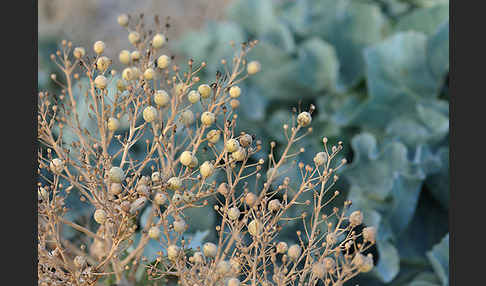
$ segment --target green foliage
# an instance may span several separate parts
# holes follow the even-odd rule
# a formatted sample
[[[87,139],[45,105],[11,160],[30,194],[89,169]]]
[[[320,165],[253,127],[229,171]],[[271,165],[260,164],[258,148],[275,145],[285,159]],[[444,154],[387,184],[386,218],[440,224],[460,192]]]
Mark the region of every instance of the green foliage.
[[[441,251],[448,239],[444,238],[440,245],[433,247],[448,231],[447,216],[449,201],[448,152],[449,115],[446,82],[449,66],[449,39],[448,0],[379,0],[346,1],[325,0],[275,1],[241,0],[233,3],[227,10],[227,22],[212,22],[203,30],[188,35],[181,41],[175,44],[175,48],[189,56],[212,63],[224,58],[230,61],[229,40],[237,43],[251,39],[259,39],[259,44],[250,54],[250,59],[260,61],[263,69],[258,75],[250,77],[242,86],[242,104],[239,109],[241,131],[251,131],[265,143],[275,140],[277,144],[286,141],[281,129],[291,111],[288,107],[300,105],[306,109],[311,102],[316,106],[316,113],[313,117],[314,134],[303,143],[307,150],[320,151],[322,136],[328,136],[332,144],[341,139],[346,145],[347,157],[351,162],[342,174],[344,181],[341,186],[353,202],[353,208],[363,210],[366,224],[378,227],[377,245],[378,262],[371,274],[358,277],[359,285],[446,285],[448,260]],[[299,176],[297,168],[290,167],[286,175],[292,178]],[[207,76],[213,77],[219,65],[209,65]],[[300,158],[310,162],[313,158]]]

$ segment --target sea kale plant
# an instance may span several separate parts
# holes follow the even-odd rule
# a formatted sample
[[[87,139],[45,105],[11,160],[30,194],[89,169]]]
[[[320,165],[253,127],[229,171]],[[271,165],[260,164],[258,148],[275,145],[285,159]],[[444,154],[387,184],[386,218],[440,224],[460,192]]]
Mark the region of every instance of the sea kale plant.
[[[322,136],[327,136],[330,142],[345,141],[344,155],[351,161],[343,171],[339,187],[345,190],[344,197],[353,201],[352,208],[365,210],[365,221],[378,226],[376,249],[377,266],[369,273],[354,281],[362,285],[420,285],[412,283],[430,283],[426,285],[448,285],[448,271],[449,145],[448,77],[449,63],[449,0],[287,0],[277,1],[253,0],[234,0],[228,8],[225,21],[209,23],[205,29],[191,33],[175,44],[178,49],[198,60],[206,59],[210,62],[201,77],[210,76],[223,67],[215,60],[224,55],[229,58],[232,50],[221,43],[257,39],[260,43],[248,54],[263,65],[259,77],[250,78],[239,86],[248,99],[240,105],[240,126],[259,126],[251,130],[265,143],[272,141],[283,144],[286,140],[279,128],[292,113],[288,106],[300,104],[317,106],[313,116],[314,132],[300,143],[307,149],[319,152]],[[287,176],[297,179],[300,170],[294,169]]]
[[[342,205],[324,213],[325,208],[341,194],[335,187],[339,171],[347,162],[339,155],[344,143],[332,144],[323,136],[319,151],[314,153],[311,160],[300,160],[306,149],[297,145],[313,131],[314,104],[304,111],[296,108],[279,128],[286,143],[270,142],[267,154],[256,157],[263,151],[262,142],[250,129],[239,127],[238,108],[247,95],[239,86],[248,78],[257,77],[263,67],[259,61],[247,61],[248,52],[257,46],[257,41],[228,44],[236,51],[233,59],[219,59],[223,69],[215,73],[213,80],[203,81],[198,76],[208,65],[191,59],[178,64],[163,52],[167,45],[165,27],[156,16],[153,30],[143,24],[143,16],[133,17],[123,14],[117,20],[127,31],[132,50],[122,50],[116,60],[103,55],[110,46],[97,40],[91,48],[79,47],[64,39],[51,59],[58,67],[62,76],[52,75],[50,79],[60,86],[60,93],[43,90],[38,93],[38,247],[38,285],[98,285],[99,281],[111,285],[164,285],[172,281],[184,285],[341,285],[360,273],[372,271],[375,259],[369,249],[375,244],[376,225],[363,225],[364,212],[351,209],[352,201],[342,199]],[[189,227],[212,213],[217,214],[218,220],[211,240],[185,235]],[[290,240],[279,234],[290,226],[297,228]],[[119,72],[112,68],[114,60],[125,66]],[[288,177],[287,173],[296,170],[299,178]],[[158,251],[147,252],[148,247]]]

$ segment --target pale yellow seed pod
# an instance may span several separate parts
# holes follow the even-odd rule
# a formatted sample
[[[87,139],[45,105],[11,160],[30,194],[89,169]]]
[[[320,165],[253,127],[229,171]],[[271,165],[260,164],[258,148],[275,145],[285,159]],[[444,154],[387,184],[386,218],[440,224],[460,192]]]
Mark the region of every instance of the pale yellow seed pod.
[[[197,263],[200,264],[204,263],[204,259],[203,254],[202,252],[195,252],[192,257],[193,263]]]
[[[358,225],[362,224],[363,220],[363,215],[361,211],[357,210],[357,211],[352,212],[349,218],[349,221],[352,226],[358,226]]]
[[[58,158],[54,158],[50,163],[50,168],[52,172],[57,173],[61,173],[63,171],[64,167],[64,161]]]
[[[207,161],[205,161],[200,167],[200,173],[203,178],[206,178],[211,176],[214,172],[214,166],[211,162]]]
[[[268,209],[273,212],[275,212],[281,209],[281,204],[279,200],[278,199],[275,199],[271,200],[268,204]]]
[[[182,186],[182,182],[180,178],[178,177],[171,177],[167,182],[169,189],[174,190],[179,190]]]
[[[133,31],[129,33],[128,38],[129,42],[133,45],[135,45],[140,41],[140,37],[141,38],[139,33],[135,31]]]
[[[117,195],[121,193],[122,191],[122,185],[119,183],[112,183],[110,186],[109,192],[114,195]]]
[[[151,239],[157,240],[160,236],[161,232],[159,228],[155,226],[154,226],[149,229],[148,234]]]
[[[151,68],[147,68],[144,73],[144,76],[145,80],[150,80],[154,79],[155,75],[155,71]]]
[[[167,249],[167,255],[170,260],[176,260],[179,255],[180,251],[180,248],[176,245],[170,245]]]
[[[178,204],[179,203],[183,200],[182,196],[178,193],[175,193],[172,197],[172,201],[174,204]]]
[[[101,209],[97,209],[94,214],[94,219],[97,223],[102,224],[106,221],[107,215],[105,211]]]
[[[358,268],[360,272],[366,273],[367,272],[371,271],[374,266],[373,259],[371,254],[369,254],[363,258],[363,264]]]
[[[240,136],[239,141],[240,145],[244,147],[247,147],[251,145],[253,139],[251,135],[247,134],[243,134],[245,135]]]
[[[249,207],[253,207],[255,204],[258,198],[257,197],[254,193],[252,193],[250,192],[246,194],[245,198],[245,202]]]
[[[231,105],[232,109],[237,109],[240,105],[240,101],[236,99],[232,99],[230,102],[230,107]]]
[[[78,59],[79,59],[85,56],[85,49],[82,47],[76,47],[73,51],[73,56]]]
[[[229,209],[227,215],[228,213],[228,217],[232,220],[235,220],[239,218],[240,214],[240,212],[238,208],[234,207],[233,207]]]
[[[214,129],[209,131],[206,136],[208,141],[211,143],[215,144],[219,141],[221,133],[221,131],[220,130],[216,130]]]
[[[158,193],[154,196],[154,200],[155,204],[159,205],[163,205],[167,200],[167,196],[163,193],[160,192]]]
[[[139,78],[141,74],[140,70],[136,67],[132,67],[131,69],[134,77],[134,79],[139,79]]]
[[[206,98],[210,97],[211,93],[211,89],[209,85],[205,84],[201,84],[198,88],[198,92],[199,92],[202,98]]]
[[[318,166],[321,166],[327,163],[328,156],[326,152],[318,152],[313,159],[314,163]]]
[[[165,35],[158,33],[153,37],[152,42],[152,46],[156,49],[158,49],[162,47],[166,41]]]
[[[123,27],[127,27],[128,26],[129,18],[127,14],[122,14],[118,16],[117,19],[118,24]]]
[[[132,213],[132,214],[142,209],[145,204],[146,204],[147,200],[148,199],[144,196],[140,197],[131,203],[129,212]]]
[[[170,57],[169,57],[166,55],[162,55],[158,57],[157,62],[157,67],[161,69],[163,69],[167,67],[170,63]]]
[[[206,126],[209,126],[213,124],[215,120],[215,116],[214,113],[207,111],[205,112],[203,112],[201,116],[201,123]]]
[[[252,61],[248,63],[247,68],[247,72],[250,76],[251,75],[255,74],[261,70],[261,64],[257,61]]]
[[[302,248],[299,245],[295,244],[291,246],[290,246],[288,250],[288,257],[293,260],[298,260],[302,252]]]
[[[193,104],[197,103],[200,99],[200,95],[197,91],[193,90],[191,90],[188,94],[188,98],[189,102],[191,102]]]
[[[182,95],[185,91],[185,87],[184,83],[179,83],[175,85],[173,91],[174,89],[174,93],[177,97],[178,96]]]
[[[232,158],[236,161],[243,161],[246,157],[247,153],[246,151],[243,147],[239,147],[238,150],[237,150],[231,154]]]
[[[130,63],[131,55],[129,51],[127,50],[122,50],[119,54],[119,61],[123,64],[128,65]]]
[[[325,276],[327,271],[325,265],[322,263],[316,262],[318,263],[314,263],[312,267],[312,272],[316,278],[323,279]]]
[[[79,255],[75,257],[73,261],[75,266],[80,269],[84,268],[86,266],[87,262],[87,258],[84,256],[79,256]]]
[[[371,227],[365,227],[362,231],[363,237],[365,241],[375,242],[375,239],[376,231],[375,227],[369,226]]]
[[[194,114],[191,110],[187,109],[188,110],[184,110],[180,115],[180,120],[182,124],[186,125],[190,125],[194,123],[195,117],[194,119]]]
[[[170,98],[169,94],[164,90],[157,90],[155,93],[154,97],[154,101],[158,106],[163,107],[167,106],[169,104]]]
[[[328,233],[326,236],[326,243],[330,246],[334,245],[337,241],[337,235],[334,233]]]
[[[227,151],[230,152],[234,152],[238,150],[240,148],[240,144],[239,143],[236,139],[232,138],[227,141],[225,145]]]
[[[173,224],[173,228],[175,232],[179,233],[183,233],[186,229],[186,224],[184,220],[180,219],[179,220],[175,220]]]
[[[193,156],[194,157],[191,151],[185,151],[181,153],[180,160],[181,164],[185,166],[189,166],[193,160]]]
[[[256,220],[251,221],[248,225],[248,229],[249,233],[253,236],[258,236],[263,230],[263,226],[261,222],[255,219]]]
[[[303,127],[307,126],[311,123],[312,119],[312,118],[309,112],[302,112],[298,115],[297,120],[298,124]]]
[[[131,52],[130,57],[132,61],[138,61],[140,59],[141,55],[139,51],[138,50],[134,50],[136,51]]]
[[[132,68],[128,67],[124,69],[122,73],[122,78],[127,81],[129,81],[135,78],[134,77],[134,76]]]
[[[222,260],[216,266],[216,273],[220,274],[218,275],[223,275],[223,276],[229,273],[230,273],[231,269],[231,264],[228,262],[230,261]]]
[[[111,59],[105,56],[102,56],[98,58],[96,62],[96,66],[99,71],[104,71],[108,69],[111,63]]]
[[[281,254],[285,254],[288,250],[288,246],[286,242],[279,242],[278,244],[277,242],[276,249],[277,253]]]
[[[119,167],[112,167],[109,171],[109,172],[108,176],[111,182],[116,183],[120,183],[124,180],[125,176],[123,170]]]
[[[239,97],[241,93],[241,89],[237,86],[232,86],[229,91],[230,97],[233,98],[237,98]]]
[[[120,126],[120,123],[118,119],[113,117],[110,117],[108,120],[107,124],[108,130],[112,131],[113,132],[118,130]]]
[[[106,77],[102,75],[98,75],[95,79],[94,82],[95,87],[99,89],[105,89],[107,85],[107,81]]]
[[[156,171],[157,172],[153,172],[151,176],[151,180],[155,183],[159,182],[161,178],[160,175],[160,173]]]
[[[157,117],[157,110],[155,107],[151,106],[147,106],[143,111],[143,117],[145,121],[149,123],[154,121]]]
[[[208,242],[203,245],[203,252],[206,257],[215,257],[217,253],[217,247],[214,243]]]
[[[93,48],[94,52],[99,55],[103,53],[105,48],[105,43],[102,41],[98,41],[94,43]]]

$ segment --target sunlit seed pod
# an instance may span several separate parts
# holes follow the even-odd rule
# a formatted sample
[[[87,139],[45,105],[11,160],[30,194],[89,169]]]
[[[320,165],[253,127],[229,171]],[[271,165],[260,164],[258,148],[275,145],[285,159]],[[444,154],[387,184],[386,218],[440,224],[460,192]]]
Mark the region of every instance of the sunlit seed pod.
[[[135,50],[136,51],[131,52],[130,57],[132,61],[138,61],[140,59],[141,55],[139,51]]]
[[[193,124],[195,120],[194,115],[194,114],[191,110],[187,109],[188,110],[184,110],[180,115],[180,119],[181,123],[185,125],[189,125]]]
[[[132,213],[132,214],[139,210],[144,206],[147,201],[147,198],[144,196],[142,196],[131,203],[130,208],[130,213]]]
[[[353,258],[351,262],[354,266],[358,267],[358,268],[364,264],[365,256],[363,254],[359,253],[357,253]]]
[[[180,178],[176,177],[171,177],[167,182],[169,189],[174,190],[179,190],[182,186],[182,182]]]
[[[327,163],[328,157],[327,153],[325,152],[318,152],[313,159],[314,163],[318,166],[321,166]]]
[[[151,178],[152,182],[156,183],[160,181],[161,177],[160,178],[160,173],[156,171],[157,172],[153,172],[151,176]]]
[[[105,56],[102,56],[97,59],[96,64],[97,69],[102,72],[107,70],[109,67],[111,63],[111,59]]]
[[[334,245],[337,241],[337,235],[334,233],[328,233],[326,236],[326,243],[330,246]]]
[[[363,264],[360,265],[358,269],[360,270],[358,271],[365,273],[371,271],[374,265],[372,256],[373,255],[369,254],[363,258]]]
[[[217,191],[217,192],[224,196],[227,195],[229,191],[229,187],[227,183],[225,182],[223,182],[218,186]]]
[[[211,93],[211,89],[209,85],[205,84],[201,84],[198,88],[198,91],[202,98],[206,98],[210,97]]]
[[[46,200],[49,198],[49,195],[46,189],[42,187],[41,187],[38,192],[38,196],[43,199]]]
[[[140,70],[136,67],[131,67],[131,70],[133,75],[133,79],[139,79],[139,78],[141,74]]]
[[[227,213],[228,217],[232,220],[235,220],[239,218],[240,214],[240,212],[238,208],[234,207],[233,207],[229,209]]]
[[[84,48],[82,47],[76,47],[73,51],[73,56],[78,59],[79,59],[85,56],[86,53]]]
[[[276,248],[277,253],[281,254],[285,254],[288,250],[288,246],[286,242],[282,242],[282,241],[277,243]]]
[[[257,61],[252,61],[248,63],[247,68],[247,72],[250,76],[251,75],[258,73],[261,69],[261,64]]]
[[[183,233],[186,229],[186,224],[184,220],[180,219],[179,220],[175,220],[173,223],[173,228],[175,232],[179,233]]]
[[[193,263],[197,263],[200,264],[204,263],[204,260],[203,253],[198,251],[199,252],[195,252],[192,257]]]
[[[181,164],[185,166],[189,166],[190,165],[192,161],[194,156],[193,155],[191,151],[185,151],[181,153],[180,160]]]
[[[232,138],[228,140],[225,145],[227,151],[229,152],[233,152],[237,151],[240,147],[240,145],[238,141],[236,139]]]
[[[54,158],[50,163],[50,170],[55,173],[61,173],[63,171],[64,167],[64,161],[58,158]]]
[[[186,88],[184,84],[185,83],[179,83],[175,85],[173,89],[174,93],[176,96],[180,96],[185,92]]]
[[[239,141],[240,145],[244,147],[247,147],[251,145],[252,144],[252,140],[253,140],[251,135],[247,134],[243,134],[245,135],[240,136]]]
[[[180,253],[180,247],[179,247],[176,245],[169,245],[167,249],[167,255],[170,260],[176,260]]]
[[[143,111],[143,117],[145,121],[149,123],[154,121],[157,117],[157,110],[155,107],[151,106],[147,106]]]
[[[128,26],[129,18],[127,14],[122,14],[118,16],[117,19],[118,24],[123,27],[127,27]]]
[[[317,262],[313,264],[312,268],[312,272],[314,276],[320,279],[322,279],[325,277],[327,270],[326,272],[326,268],[324,264],[319,262]]]
[[[124,180],[125,176],[125,175],[123,171],[120,167],[115,167],[117,166],[110,168],[108,176],[111,182],[116,183],[120,183]]]
[[[155,71],[151,68],[147,68],[144,73],[144,76],[145,80],[150,80],[154,79],[155,75]]]
[[[241,89],[237,86],[232,86],[229,91],[230,97],[233,98],[237,98],[239,97],[241,93]]]
[[[158,106],[163,107],[167,106],[168,105],[170,101],[170,97],[168,93],[164,90],[156,90],[154,96],[154,101]]]
[[[165,36],[162,34],[158,33],[153,37],[152,41],[152,45],[155,49],[159,49],[160,48],[165,44],[166,40]]]
[[[258,236],[263,230],[263,224],[258,220],[256,219],[252,221],[248,224],[248,229],[249,233],[253,236]]]
[[[163,205],[167,200],[167,196],[163,193],[159,192],[154,196],[154,200],[155,204],[159,205]]]
[[[281,204],[279,200],[278,199],[275,199],[271,200],[268,204],[268,209],[273,212],[275,212],[281,209]]]
[[[188,94],[188,98],[189,102],[191,102],[193,104],[197,103],[198,101],[199,103],[200,98],[200,94],[196,91],[195,90],[191,90]]]
[[[257,197],[254,193],[250,192],[246,194],[245,199],[245,205],[246,203],[249,207],[253,207],[255,205],[258,198]]]
[[[311,123],[312,119],[312,118],[309,112],[301,112],[297,117],[297,121],[299,125],[303,127],[307,126]]]
[[[215,144],[219,141],[221,133],[221,131],[216,129],[213,129],[208,132],[206,136],[207,139],[210,143]]]
[[[247,153],[245,149],[243,147],[239,147],[236,151],[231,154],[231,157],[236,161],[243,161],[246,157]]]
[[[159,228],[155,226],[154,226],[149,229],[148,234],[151,239],[157,240],[160,236],[161,232]]]
[[[163,69],[167,67],[170,63],[170,57],[169,57],[166,55],[162,55],[158,57],[157,62],[157,67],[161,69]]]
[[[240,105],[240,101],[236,99],[232,99],[230,102],[230,105],[232,109],[237,109]]]
[[[85,256],[81,256],[79,255],[75,257],[73,261],[75,266],[79,269],[82,269],[86,266],[87,262],[87,258]]]
[[[123,64],[128,65],[130,63],[131,55],[129,51],[127,50],[122,50],[119,54],[119,61]]]
[[[358,226],[358,225],[362,224],[363,220],[363,215],[361,211],[357,210],[357,211],[352,212],[349,218],[349,221],[352,226]]]
[[[227,285],[228,286],[240,286],[240,281],[236,278],[230,278],[229,280],[228,278]]]
[[[375,227],[369,226],[371,227],[367,227],[363,228],[362,233],[363,237],[365,241],[374,242],[375,242],[375,237],[376,231]]]
[[[99,55],[103,53],[105,48],[105,43],[102,41],[96,41],[93,46],[93,49],[95,53]]]
[[[106,221],[107,217],[107,215],[105,211],[101,209],[97,209],[94,213],[93,218],[94,216],[94,219],[97,223],[102,224]]]
[[[122,185],[119,183],[112,183],[110,186],[109,192],[114,195],[117,195],[121,193],[122,191]]]
[[[290,246],[287,252],[290,259],[294,260],[294,261],[299,259],[302,252],[302,248],[299,245],[295,244],[291,246]]]
[[[116,83],[118,91],[122,92],[126,90],[126,86],[123,80],[121,79],[117,80],[117,83]]]
[[[107,85],[107,81],[106,77],[102,75],[98,75],[95,79],[94,82],[95,87],[99,89],[105,89]]]
[[[211,162],[207,161],[205,161],[200,167],[200,173],[203,178],[206,178],[211,176],[214,172],[214,166]]]
[[[120,124],[119,120],[113,117],[110,117],[108,120],[107,124],[108,130],[113,132],[118,130],[120,126]]]
[[[133,45],[135,45],[139,42],[141,38],[139,33],[135,31],[133,31],[129,33],[128,38],[129,42]]]
[[[215,119],[215,117],[214,113],[207,111],[205,112],[203,112],[201,116],[201,123],[206,126],[210,126],[214,123]]]
[[[122,72],[122,78],[127,81],[129,81],[135,78],[135,76],[133,72],[132,68],[128,67],[129,68],[125,68]]]
[[[217,253],[217,247],[214,243],[208,242],[203,245],[203,252],[206,257],[215,257]]]
[[[230,261],[222,260],[216,266],[216,273],[218,273],[220,275],[225,275],[229,273],[230,273],[231,269],[231,264],[228,262]]]

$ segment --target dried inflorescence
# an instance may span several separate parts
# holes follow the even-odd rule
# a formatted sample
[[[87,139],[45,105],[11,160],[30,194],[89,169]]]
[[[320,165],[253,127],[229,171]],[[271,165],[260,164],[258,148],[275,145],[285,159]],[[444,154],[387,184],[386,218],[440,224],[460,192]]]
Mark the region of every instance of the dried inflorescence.
[[[251,131],[237,132],[237,110],[239,97],[245,94],[237,85],[248,76],[258,73],[262,67],[255,61],[247,63],[246,54],[257,42],[244,43],[230,64],[223,59],[224,74],[218,73],[214,82],[200,83],[197,74],[205,67],[204,62],[198,66],[190,59],[185,72],[160,50],[167,41],[157,20],[157,33],[146,32],[141,21],[123,15],[118,18],[119,24],[129,30],[129,41],[136,47],[133,52],[121,51],[119,61],[126,66],[116,84],[116,93],[110,101],[107,87],[117,73],[111,68],[112,60],[102,55],[107,47],[101,40],[94,43],[92,56],[83,47],[73,47],[71,42],[63,41],[61,50],[51,57],[63,72],[63,78],[52,77],[63,88],[60,96],[40,91],[38,111],[39,157],[38,219],[39,285],[93,285],[97,280],[112,276],[118,281],[133,281],[138,268],[145,267],[147,277],[152,280],[174,278],[184,285],[313,285],[320,280],[326,285],[339,285],[362,272],[370,271],[373,266],[373,257],[366,253],[375,240],[375,229],[367,226],[362,233],[356,231],[363,222],[363,214],[358,211],[348,214],[351,202],[346,201],[342,209],[335,208],[331,214],[325,215],[322,209],[340,194],[331,190],[338,178],[336,173],[347,161],[336,159],[342,144],[329,148],[325,137],[322,151],[315,155],[313,164],[296,163],[294,159],[305,150],[292,151],[296,143],[311,132],[313,106],[293,117],[282,129],[289,143],[278,152],[275,142],[271,142],[268,160],[254,160],[251,156],[262,149],[261,141],[251,135]],[[206,207],[211,197],[218,202],[212,207],[222,218],[216,228],[218,240],[193,249],[187,247],[189,243],[183,236],[192,219],[184,214],[185,209]],[[68,220],[65,193],[79,192],[80,200],[94,207],[93,218],[98,225],[96,230]],[[281,241],[279,234],[289,223],[298,220],[303,230],[298,231],[294,242]],[[159,242],[163,249],[154,261],[146,261],[142,254],[150,239]],[[144,208],[152,209],[137,244],[132,240],[137,228],[136,220]],[[63,226],[68,226],[79,232],[87,243],[80,246],[61,236]],[[288,162],[294,162],[302,173],[301,182],[291,182],[282,167]],[[87,130],[79,121],[79,112],[87,112],[97,123],[96,134]],[[131,148],[143,138],[146,149],[142,160],[131,158]],[[80,73],[88,78],[87,93],[77,97],[72,90],[80,82]],[[303,205],[312,206],[314,211],[292,217],[289,211]],[[89,101],[89,111],[78,110],[79,100]],[[63,138],[66,129],[76,138],[67,144]],[[312,193],[313,200],[303,200],[303,193]],[[120,128],[124,120],[127,128]],[[264,166],[268,171],[262,175]]]

